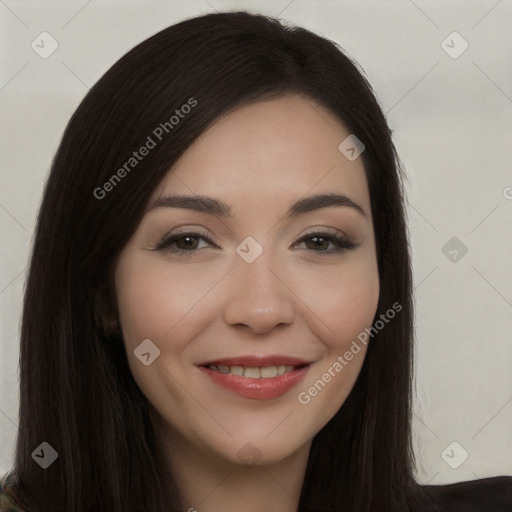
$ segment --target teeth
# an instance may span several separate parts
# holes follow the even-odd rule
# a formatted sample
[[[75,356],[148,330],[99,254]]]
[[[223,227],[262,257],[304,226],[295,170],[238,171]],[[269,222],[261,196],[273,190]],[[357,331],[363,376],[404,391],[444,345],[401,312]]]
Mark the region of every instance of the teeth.
[[[229,373],[231,373],[238,376],[243,376],[244,372],[244,369],[240,366],[233,366],[229,368]]]
[[[257,379],[261,377],[261,373],[259,368],[255,367],[248,367],[243,370],[243,376],[249,378]]]
[[[271,367],[262,367],[260,370],[260,377],[265,378],[269,378],[276,377],[277,375],[277,367],[273,366]]]
[[[230,367],[222,365],[215,366],[210,364],[209,369],[225,374],[231,373],[231,374],[248,378],[258,379],[259,378],[270,378],[282,375],[285,373],[293,371],[294,367],[291,365],[285,365],[261,367],[253,367],[231,366]]]

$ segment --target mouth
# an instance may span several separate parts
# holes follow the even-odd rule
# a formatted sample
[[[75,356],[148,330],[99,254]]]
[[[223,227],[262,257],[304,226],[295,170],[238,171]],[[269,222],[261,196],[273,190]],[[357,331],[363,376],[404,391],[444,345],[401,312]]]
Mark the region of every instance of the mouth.
[[[248,366],[234,365],[230,366],[222,365],[209,365],[207,368],[213,371],[223,374],[229,374],[252,379],[272,378],[283,375],[302,368],[307,365],[292,366],[294,365],[277,365],[257,367],[258,366]]]
[[[208,376],[213,383],[246,398],[265,400],[276,398],[284,394],[304,378],[312,362],[286,356],[244,356],[237,358],[229,358],[210,361],[198,367]]]

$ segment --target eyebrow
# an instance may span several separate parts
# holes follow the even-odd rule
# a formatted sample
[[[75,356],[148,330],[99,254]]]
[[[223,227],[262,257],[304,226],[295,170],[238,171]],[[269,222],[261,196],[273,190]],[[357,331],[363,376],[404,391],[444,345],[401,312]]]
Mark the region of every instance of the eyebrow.
[[[234,216],[229,205],[223,201],[206,196],[200,195],[169,195],[158,199],[149,206],[148,211],[158,208],[165,207],[169,207],[189,209],[214,215],[218,217],[226,218]],[[349,207],[355,210],[365,217],[369,217],[364,209],[350,198],[342,194],[333,194],[319,194],[303,198],[294,203],[289,209],[285,218],[290,218],[316,210],[329,207]]]

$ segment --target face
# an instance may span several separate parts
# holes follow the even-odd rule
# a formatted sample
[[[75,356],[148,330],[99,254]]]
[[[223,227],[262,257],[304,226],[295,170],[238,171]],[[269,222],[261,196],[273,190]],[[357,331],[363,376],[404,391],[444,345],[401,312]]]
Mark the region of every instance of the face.
[[[233,111],[206,131],[173,167],[154,194],[150,208],[118,260],[115,279],[121,326],[133,377],[149,402],[167,440],[179,439],[207,457],[215,457],[229,463],[277,463],[306,446],[339,409],[355,383],[366,353],[366,345],[359,343],[359,352],[350,349],[360,333],[372,325],[379,296],[379,280],[369,195],[362,159],[348,160],[337,147],[350,133],[334,115],[312,100],[290,94],[275,100],[257,102]],[[308,202],[308,197],[332,193],[348,198],[329,206],[328,201]],[[175,199],[179,196],[202,196],[210,198],[201,202]]]

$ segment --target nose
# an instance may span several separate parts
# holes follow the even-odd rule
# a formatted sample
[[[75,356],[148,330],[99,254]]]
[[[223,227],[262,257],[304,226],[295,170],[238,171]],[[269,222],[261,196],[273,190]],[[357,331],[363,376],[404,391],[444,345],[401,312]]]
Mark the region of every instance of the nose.
[[[294,296],[289,284],[279,272],[273,269],[273,265],[266,257],[265,250],[253,263],[247,263],[240,258],[235,265],[228,284],[227,300],[224,311],[224,319],[230,326],[243,327],[249,329],[255,333],[262,334],[268,333],[278,326],[284,326],[292,323],[295,317]]]

